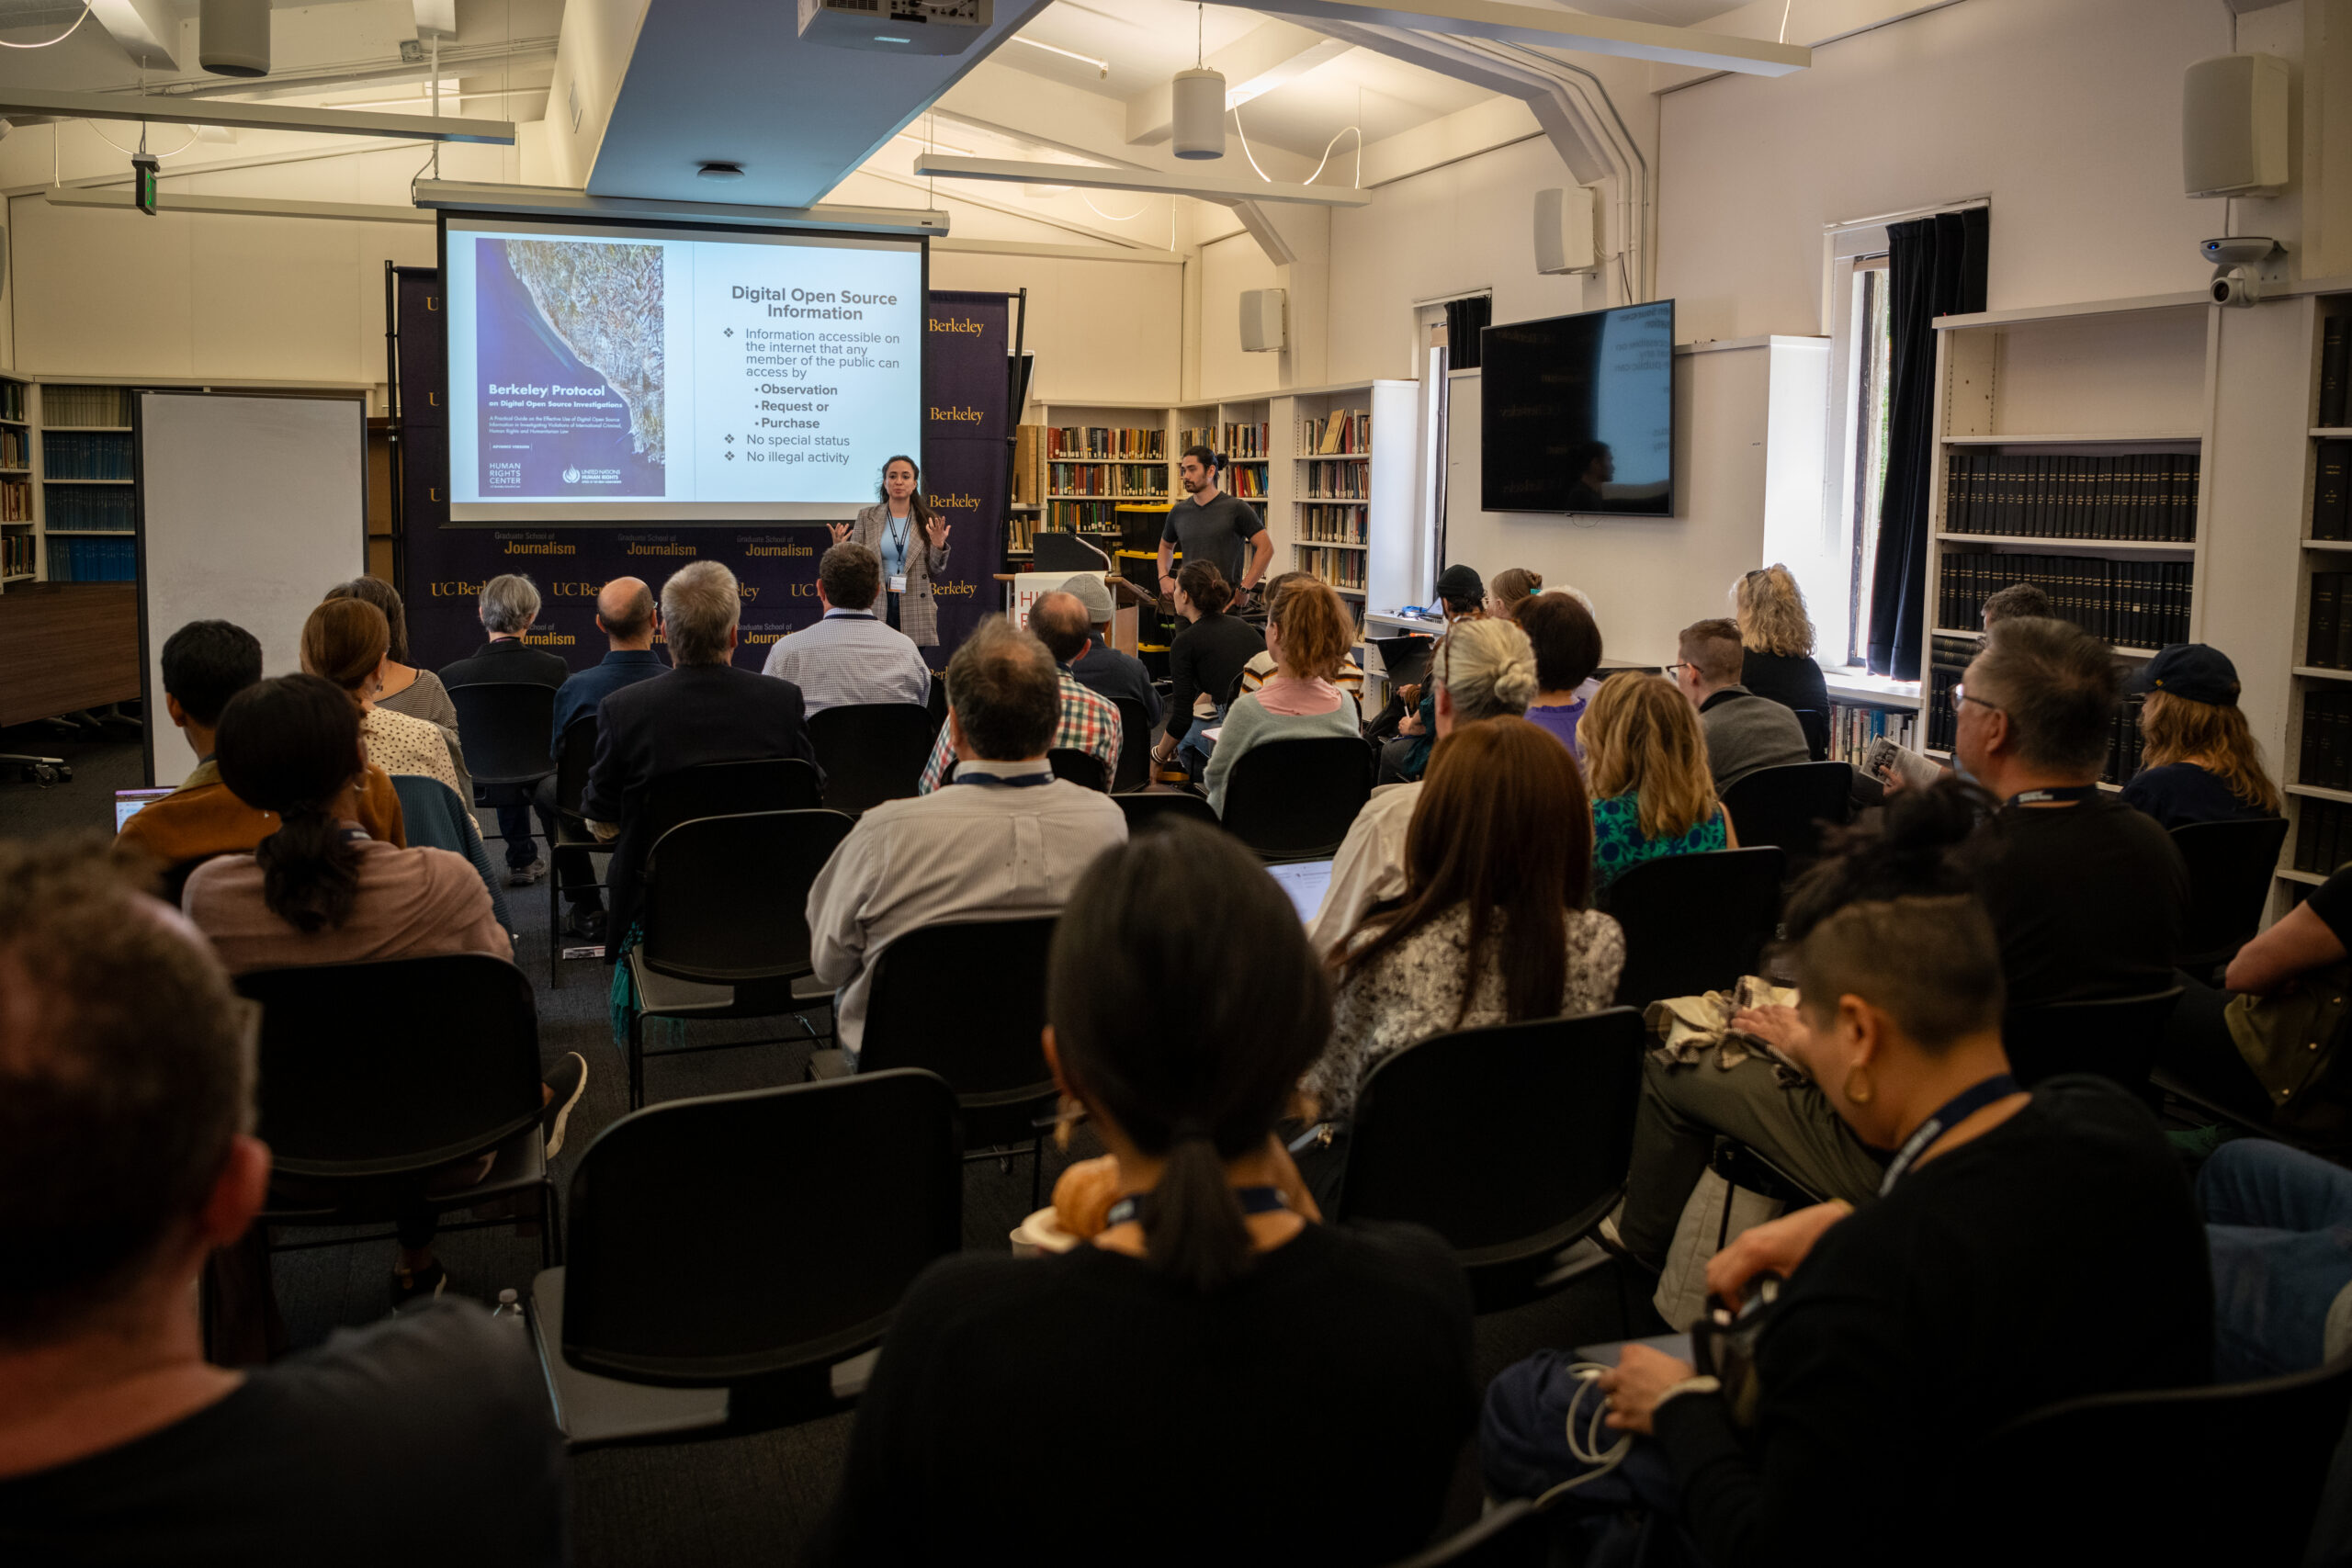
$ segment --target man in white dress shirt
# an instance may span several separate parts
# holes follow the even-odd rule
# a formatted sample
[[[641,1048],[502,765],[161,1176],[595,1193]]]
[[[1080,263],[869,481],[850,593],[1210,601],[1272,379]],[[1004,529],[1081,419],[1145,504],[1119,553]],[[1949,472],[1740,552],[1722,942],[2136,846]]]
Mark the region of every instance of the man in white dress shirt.
[[[946,672],[950,700],[947,731],[956,761],[954,781],[930,795],[888,802],[867,809],[813,884],[807,908],[816,976],[836,987],[837,1038],[853,1066],[861,1044],[871,971],[881,951],[900,935],[922,927],[953,920],[1017,919],[1057,912],[1093,859],[1126,838],[1125,816],[1106,795],[1053,776],[1046,756],[1060,722],[1062,676],[1041,641],[997,615],[987,620],[956,652]]]
[[[932,675],[910,638],[879,620],[872,609],[882,584],[880,559],[874,550],[850,541],[831,546],[820,560],[817,590],[825,613],[814,625],[778,639],[764,660],[763,674],[790,681],[800,688],[809,716],[831,706],[876,703],[926,705]]]

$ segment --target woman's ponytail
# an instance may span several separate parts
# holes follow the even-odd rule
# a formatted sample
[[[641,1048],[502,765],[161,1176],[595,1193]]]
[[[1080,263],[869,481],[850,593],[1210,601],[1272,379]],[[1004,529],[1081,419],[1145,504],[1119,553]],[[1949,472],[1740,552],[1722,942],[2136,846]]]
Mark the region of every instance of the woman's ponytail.
[[[1197,1292],[1212,1291],[1246,1272],[1251,1261],[1252,1242],[1242,1210],[1226,1177],[1224,1159],[1210,1134],[1189,1124],[1178,1130],[1165,1158],[1161,1178],[1143,1213],[1148,1260],[1163,1273]]]
[[[263,901],[272,912],[307,935],[343,926],[356,904],[359,854],[332,814],[315,802],[282,813],[280,829],[255,846],[255,860],[264,874]]]
[[[223,784],[248,807],[278,814],[280,829],[255,847],[255,862],[264,873],[264,901],[268,909],[305,934],[343,926],[356,904],[360,852],[341,826],[342,808],[354,776],[364,765],[360,741],[360,710],[344,688],[313,673],[266,680],[235,694],[223,708],[216,732],[216,760]],[[340,600],[378,615],[372,606]]]

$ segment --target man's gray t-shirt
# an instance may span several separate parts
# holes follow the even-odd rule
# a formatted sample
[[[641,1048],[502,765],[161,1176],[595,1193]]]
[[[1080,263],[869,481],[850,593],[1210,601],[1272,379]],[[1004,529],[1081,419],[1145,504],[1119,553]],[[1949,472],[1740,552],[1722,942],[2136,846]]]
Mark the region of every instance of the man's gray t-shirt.
[[[1177,544],[1184,561],[1206,560],[1217,566],[1229,584],[1240,588],[1250,557],[1249,541],[1262,531],[1262,524],[1251,506],[1237,497],[1222,492],[1204,506],[1189,496],[1173,503],[1163,531],[1163,539]]]

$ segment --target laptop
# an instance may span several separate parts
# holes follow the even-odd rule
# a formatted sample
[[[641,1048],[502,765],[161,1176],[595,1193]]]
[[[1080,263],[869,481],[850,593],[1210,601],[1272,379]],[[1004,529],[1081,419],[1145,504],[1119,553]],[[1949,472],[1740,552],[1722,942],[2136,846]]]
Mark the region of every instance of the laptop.
[[[1311,922],[1319,911],[1330,879],[1333,861],[1328,860],[1276,863],[1266,868],[1292,899],[1303,922]]]
[[[114,827],[119,835],[132,816],[153,802],[175,793],[172,787],[116,790],[114,801]]]

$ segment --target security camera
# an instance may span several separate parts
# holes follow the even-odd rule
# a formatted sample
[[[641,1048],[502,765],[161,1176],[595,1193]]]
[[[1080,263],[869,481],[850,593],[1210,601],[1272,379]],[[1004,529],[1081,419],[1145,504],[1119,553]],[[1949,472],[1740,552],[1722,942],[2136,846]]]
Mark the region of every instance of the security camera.
[[[2217,271],[2210,285],[2210,295],[2213,304],[2239,308],[2251,308],[2261,299],[2260,281],[2250,267],[2237,266]]]
[[[2262,263],[2284,247],[2268,236],[2237,236],[2210,239],[2201,242],[2199,249],[2203,259],[2218,267]]]

